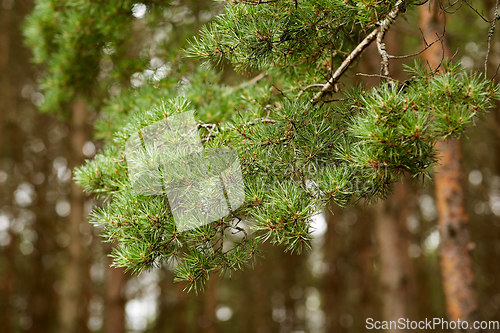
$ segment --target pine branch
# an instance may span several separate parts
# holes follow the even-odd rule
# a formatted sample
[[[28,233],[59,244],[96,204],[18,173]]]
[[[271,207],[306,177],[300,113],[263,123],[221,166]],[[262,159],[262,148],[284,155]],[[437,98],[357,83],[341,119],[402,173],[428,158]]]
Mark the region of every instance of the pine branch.
[[[376,39],[379,32],[385,33],[394,19],[398,16],[401,8],[404,4],[405,0],[398,0],[394,8],[388,15],[388,17],[383,20],[378,24],[380,26],[375,29],[360,43],[356,47],[342,63],[332,76],[324,86],[320,92],[319,92],[312,98],[311,103],[315,104],[319,102],[323,96],[333,90],[336,91],[336,84],[340,78],[358,56]]]

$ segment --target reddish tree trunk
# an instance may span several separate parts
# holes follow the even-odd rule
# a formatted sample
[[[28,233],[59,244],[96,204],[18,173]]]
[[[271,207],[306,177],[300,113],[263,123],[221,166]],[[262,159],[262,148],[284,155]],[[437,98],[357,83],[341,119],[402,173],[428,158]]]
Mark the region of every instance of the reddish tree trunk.
[[[439,217],[438,222],[440,230],[440,259],[446,304],[449,319],[455,321],[460,320],[469,322],[469,329],[465,332],[476,332],[471,328],[474,321],[478,319],[478,297],[474,285],[473,263],[470,251],[473,247],[470,238],[468,223],[468,215],[465,207],[464,178],[464,172],[461,162],[462,155],[460,141],[451,139],[438,141],[436,147],[440,152],[440,165],[436,168],[435,183],[437,206]],[[432,1],[429,5],[421,6],[420,11],[420,26],[427,41],[430,42],[436,38],[436,34],[441,35],[444,29],[445,15],[436,2]],[[421,55],[433,69],[438,66],[443,56],[443,48],[439,45],[435,45]],[[444,47],[445,56],[449,56],[449,51],[445,42]]]
[[[439,141],[436,147],[442,151],[441,164],[438,170],[439,174],[435,177],[437,205],[439,213],[439,223],[441,240],[440,247],[441,265],[447,309],[450,319],[455,320],[459,319],[469,321],[469,325],[472,326],[472,321],[478,319],[478,299],[474,284],[473,262],[470,252],[473,248],[470,238],[468,222],[468,215],[465,209],[465,198],[464,189],[462,184],[464,176],[461,163],[461,146],[459,141],[455,140]]]

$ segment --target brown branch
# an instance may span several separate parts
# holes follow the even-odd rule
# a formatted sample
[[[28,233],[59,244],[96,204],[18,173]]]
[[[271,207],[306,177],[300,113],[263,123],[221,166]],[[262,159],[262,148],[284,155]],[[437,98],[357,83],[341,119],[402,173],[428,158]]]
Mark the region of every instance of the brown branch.
[[[370,74],[360,73],[356,73],[356,76],[374,77],[377,77],[385,79],[389,81],[389,80],[393,80],[393,78],[389,76],[382,75],[376,74]]]
[[[489,30],[488,35],[487,52],[485,57],[484,72],[485,80],[487,77],[487,68],[491,46],[491,40],[496,28],[496,22],[499,18],[498,14],[499,0],[496,0],[495,10],[494,15],[494,17],[491,23],[491,26]]]
[[[495,78],[498,74],[500,67],[500,63],[499,63],[496,70],[495,75],[492,77],[491,81],[494,81]]]
[[[266,119],[261,119],[257,120],[257,122],[260,121],[262,123],[271,123],[273,124],[277,122],[275,120],[264,118]],[[244,126],[251,125],[255,125],[255,122],[251,121],[246,123],[245,122]]]
[[[488,20],[477,10],[470,4],[469,3],[467,0],[464,0],[465,3],[478,15],[481,19],[487,23],[492,23],[492,22]],[[493,23],[495,20],[496,19],[493,19]]]
[[[265,77],[265,73],[262,73],[260,74],[248,81],[244,82],[238,86],[235,90],[238,90],[254,84],[261,80],[261,79]]]
[[[301,99],[300,98],[304,92],[310,88],[315,87],[323,87],[326,85],[324,84],[312,84],[302,89],[301,90],[298,95],[297,99]]]
[[[394,79],[390,78],[389,69],[389,58],[386,50],[386,46],[383,40],[387,31],[388,31],[389,26],[390,22],[388,22],[383,26],[381,26],[380,30],[377,34],[376,43],[378,51],[381,56],[382,60],[381,61],[381,74],[385,77],[390,79],[386,79],[389,84],[394,84]]]
[[[311,103],[314,104],[318,103],[323,96],[328,92],[332,90],[336,91],[336,84],[340,78],[358,56],[375,40],[379,31],[379,27],[377,27],[359,43],[356,47],[342,63],[325,85],[324,85],[323,89],[319,92],[312,98]],[[395,19],[399,13],[401,4],[402,5],[405,0],[397,0],[399,1],[395,4],[395,8],[388,14],[388,17],[381,21],[378,25],[383,29],[387,29],[391,23],[391,21]]]
[[[253,5],[258,5],[262,4],[273,3],[277,1],[278,0],[271,0],[263,1],[265,0],[251,1],[244,1],[230,0],[228,1],[234,4],[238,4]]]
[[[314,104],[318,102],[326,93],[335,88],[337,82],[351,64],[373,41],[376,37],[379,28],[375,29],[367,36],[365,38],[349,55],[343,62],[325,85],[321,91],[315,95],[311,102]]]
[[[343,98],[338,98],[340,99],[335,99],[325,100],[321,102],[324,104],[325,104],[338,101],[344,101],[347,99]]]
[[[402,59],[414,57],[419,55],[424,52],[433,45],[439,41],[444,37],[444,35],[439,37],[431,43],[429,44],[428,45],[425,41],[426,46],[421,51],[411,54],[407,55],[399,56],[388,55],[388,58],[391,59]]]

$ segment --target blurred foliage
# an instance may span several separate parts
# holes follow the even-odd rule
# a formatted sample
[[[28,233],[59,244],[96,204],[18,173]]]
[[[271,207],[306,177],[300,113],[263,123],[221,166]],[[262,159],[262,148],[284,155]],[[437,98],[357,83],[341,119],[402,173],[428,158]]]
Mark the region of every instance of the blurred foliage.
[[[0,298],[2,332],[26,331],[53,332],[57,329],[58,282],[68,260],[67,235],[63,232],[67,217],[58,215],[70,192],[69,182],[65,178],[64,157],[68,154],[66,126],[49,117],[37,115],[33,104],[46,97],[40,108],[50,112],[61,111],[69,117],[69,105],[77,97],[84,97],[94,110],[100,110],[96,125],[97,147],[106,146],[92,162],[100,166],[101,179],[90,166],[84,177],[94,178],[89,187],[102,197],[119,190],[127,180],[122,170],[120,142],[113,139],[132,120],[140,117],[141,112],[179,95],[189,101],[201,123],[218,123],[238,137],[230,123],[238,123],[241,115],[246,118],[245,123],[268,117],[281,121],[276,115],[288,101],[281,93],[293,99],[300,85],[325,82],[323,75],[300,76],[308,71],[296,67],[297,72],[276,75],[273,69],[255,85],[238,86],[252,77],[236,77],[223,61],[224,71],[203,68],[193,59],[187,60],[176,50],[190,47],[185,41],[205,22],[221,11],[220,4],[198,1],[172,2],[166,10],[160,10],[160,2],[147,3],[144,17],[134,17],[135,2],[131,2],[115,17],[110,15],[108,22],[122,22],[124,29],[105,29],[90,13],[109,14],[113,3],[88,1],[77,6],[66,1],[40,2],[37,16],[47,13],[43,26],[54,36],[45,40],[31,30],[29,45],[57,56],[42,66],[45,70],[40,79],[41,90],[29,78],[36,75],[21,44],[22,38],[15,33],[28,8],[15,1],[11,12],[11,45],[8,76],[16,102],[1,121],[2,135],[0,177],[0,276],[2,287]],[[136,332],[210,331],[215,325],[220,332],[329,331],[356,332],[362,329],[366,318],[381,318],[378,251],[373,235],[373,211],[359,206],[336,211],[335,217],[327,216],[328,228],[325,234],[318,233],[312,240],[312,249],[297,257],[265,244],[259,247],[267,257],[258,261],[252,270],[234,273],[232,280],[227,274],[220,283],[213,275],[204,294],[183,294],[184,283],[174,285],[172,267],[167,266],[131,279],[124,290],[128,330]],[[497,263],[500,255],[500,189],[498,155],[498,109],[477,119],[477,127],[467,129],[464,160],[468,174],[468,200],[478,287],[483,318],[496,321],[500,307],[499,270]],[[411,235],[409,253],[415,268],[418,318],[445,318],[445,313],[436,247],[435,208],[431,182],[426,181],[426,188],[413,184],[414,192],[408,197],[409,215],[406,223]],[[82,303],[82,331],[101,331],[108,300],[105,287],[114,283],[105,273],[104,249],[95,231],[82,227],[87,263],[82,269],[86,277],[86,303]],[[458,49],[453,62],[461,61],[468,71],[483,71],[488,24],[462,2],[462,7],[449,17],[447,31],[453,52]],[[416,11],[409,8],[392,29],[398,30],[402,54],[420,50],[421,36],[415,27],[418,19]],[[376,118],[374,111],[348,98],[324,107],[332,114],[335,107],[349,113],[351,108]],[[365,87],[356,90],[344,89],[343,93],[365,98],[394,98],[391,87],[387,86],[378,94]],[[493,75],[500,60],[498,34],[493,35],[488,78]],[[73,51],[64,44],[75,40],[96,43],[88,50]],[[359,36],[354,32],[340,53],[335,55],[335,68]],[[495,1],[468,1],[487,16]],[[101,44],[94,38],[106,31],[115,39],[113,44]],[[271,124],[244,125],[257,136],[262,134],[252,128],[268,131]],[[74,36],[63,36],[65,30],[53,30],[60,21],[73,22],[66,27]],[[82,13],[82,30],[92,32],[84,36],[77,26],[75,16]],[[413,80],[407,88],[403,77],[397,88],[412,90]],[[317,62],[327,76],[331,64]],[[209,141],[209,145],[228,137],[218,136]],[[344,83],[357,81],[347,73]],[[373,131],[388,130],[369,123]],[[412,63],[408,60],[391,60],[391,66],[400,62]],[[362,156],[360,148],[358,156],[362,164],[369,161]],[[458,110],[451,110],[455,120],[459,119]],[[455,121],[453,128],[461,130],[462,124]],[[257,160],[246,165],[264,166]],[[446,126],[441,126],[443,135],[449,134]],[[282,2],[293,10],[295,3]],[[74,16],[66,18],[66,7]],[[55,5],[42,10],[43,3]],[[57,59],[64,54],[70,62]],[[24,27],[34,27],[31,19]],[[27,192],[31,202],[22,199]],[[47,82],[54,82],[52,93]],[[202,129],[203,138],[211,134]],[[363,31],[358,25],[353,31]]]

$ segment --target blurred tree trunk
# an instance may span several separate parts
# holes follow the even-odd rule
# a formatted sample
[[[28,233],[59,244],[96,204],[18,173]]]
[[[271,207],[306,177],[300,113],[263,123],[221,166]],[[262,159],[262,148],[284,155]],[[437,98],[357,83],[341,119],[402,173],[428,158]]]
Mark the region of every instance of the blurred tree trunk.
[[[174,314],[174,332],[185,333],[188,331],[188,327],[186,318],[187,306],[187,299],[188,295],[184,290],[188,284],[184,282],[178,282],[174,285],[176,285],[176,304]]]
[[[281,324],[281,330],[288,332],[299,332],[305,329],[303,320],[299,320],[295,314],[295,301],[290,294],[290,291],[296,286],[301,286],[301,273],[305,268],[304,262],[307,254],[303,252],[301,255],[282,252],[282,265],[284,273],[282,285],[284,297],[284,306],[286,310],[286,315],[285,319]],[[304,269],[299,269],[304,266]]]
[[[379,250],[380,262],[380,281],[382,289],[383,320],[392,321],[396,321],[400,318],[408,318],[415,321],[415,298],[414,291],[415,285],[411,259],[408,254],[409,242],[409,238],[408,231],[406,227],[406,220],[408,213],[407,200],[407,193],[408,189],[406,184],[398,183],[395,187],[394,193],[389,199],[377,203],[374,208],[377,241]],[[395,328],[387,330],[389,332],[399,332],[403,331]]]
[[[52,162],[47,156],[46,130],[55,122],[52,118],[37,113],[28,95],[21,97],[23,88],[35,74],[34,69],[29,60],[30,52],[24,47],[21,32],[19,28],[24,18],[32,8],[32,2],[4,2],[0,5],[0,168],[8,173],[8,179],[0,188],[0,210],[10,218],[12,227],[15,218],[24,219],[21,213],[34,213],[36,219],[32,225],[24,225],[23,230],[12,232],[13,228],[8,231],[10,243],[0,251],[0,332],[18,332],[20,327],[27,332],[53,332],[56,324],[55,315],[56,300],[53,290],[55,275],[53,268],[44,264],[44,259],[51,256],[53,249],[54,214],[53,209],[44,199],[49,187],[48,182],[36,183],[34,189],[36,194],[34,203],[27,208],[18,209],[14,194],[17,187],[22,182],[31,183],[41,173],[43,178],[50,174]],[[35,237],[28,240],[33,243],[33,252],[27,255],[19,251],[20,241],[19,232],[25,235],[34,232]],[[28,148],[35,138],[41,141],[44,149],[35,153]],[[26,308],[22,309],[15,303],[21,300],[26,302]],[[9,168],[10,161],[15,162]]]
[[[324,259],[327,265],[323,290],[325,302],[324,308],[326,320],[327,331],[336,332],[341,330],[338,320],[340,309],[340,297],[341,281],[339,272],[337,271],[336,264],[339,258],[338,244],[339,238],[334,229],[335,222],[340,219],[341,208],[331,202],[329,209],[325,209],[325,219],[328,227],[325,236],[325,242],[324,246],[325,250],[324,255]]]
[[[55,297],[53,290],[53,286],[56,280],[55,262],[55,241],[57,217],[53,206],[46,200],[46,194],[52,189],[47,180],[40,184],[36,184],[35,188],[37,195],[37,200],[33,210],[36,216],[36,221],[33,228],[37,235],[37,239],[34,245],[35,249],[32,255],[32,261],[30,266],[31,276],[38,276],[31,279],[30,304],[32,319],[32,327],[28,332],[38,333],[47,332],[53,332],[57,324],[56,318],[53,314],[57,312],[57,297]],[[48,148],[33,157],[34,171],[43,174],[45,179],[52,173],[52,161],[48,155]],[[56,122],[53,118],[47,115],[42,115],[33,109],[34,114],[33,118],[36,125],[36,136],[41,139],[47,136],[48,129],[53,127]],[[47,141],[43,139],[45,147],[50,146]],[[41,176],[38,174],[33,174],[32,178]],[[40,272],[44,272],[39,276],[36,275]],[[28,67],[28,61],[26,61],[26,67]]]
[[[373,265],[374,257],[372,238],[372,218],[361,208],[350,208],[342,209],[331,202],[331,210],[325,208],[325,217],[327,224],[324,247],[324,260],[328,267],[326,273],[322,292],[324,296],[325,303],[324,308],[327,332],[355,332],[364,330],[366,318],[380,318],[377,301],[376,290],[373,282],[375,278]]]
[[[438,222],[440,230],[440,259],[447,311],[451,320],[469,321],[469,332],[475,332],[472,328],[473,321],[477,320],[479,316],[478,296],[474,284],[474,277],[472,256],[470,252],[473,248],[470,238],[468,222],[469,218],[465,207],[464,172],[461,162],[462,154],[460,141],[453,139],[437,141],[436,147],[440,152],[440,165],[436,168],[435,183],[437,206],[439,217]],[[445,15],[436,1],[432,1],[420,7],[420,26],[428,43],[442,35],[444,30]],[[444,56],[449,56],[450,53],[445,41],[442,49],[441,45],[435,45],[422,54],[422,58],[434,69],[438,67],[443,55],[444,47]]]
[[[220,278],[218,274],[214,273],[215,274],[211,274],[209,282],[208,281],[205,291],[201,295],[204,299],[203,303],[204,303],[202,318],[206,326],[202,332],[207,333],[217,333],[216,305],[217,307],[217,293],[219,280]]]
[[[415,298],[415,280],[412,261],[408,253],[409,241],[409,233],[406,226],[406,222],[408,214],[408,205],[407,198],[410,188],[406,182],[396,184],[394,194],[385,200],[381,200],[372,206],[368,210],[371,215],[366,222],[374,224],[380,262],[379,277],[382,290],[381,300],[382,304],[382,320],[396,321],[400,318],[415,318],[417,312]],[[381,64],[381,57],[374,44],[366,52],[361,63],[361,70],[371,74],[380,74]],[[395,55],[402,54],[398,25],[394,24],[388,32],[384,40],[388,54]],[[402,80],[402,67],[400,61],[390,60],[390,76],[397,80]],[[379,85],[380,78],[363,78],[362,81],[367,84]],[[401,330],[393,329],[388,332],[398,332]]]
[[[6,126],[6,116],[10,109],[9,103],[11,99],[10,92],[9,64],[10,42],[10,20],[11,10],[5,6],[0,6],[0,127],[0,148],[1,156],[5,156],[3,143],[8,132]],[[13,240],[4,251],[4,257],[2,261],[3,266],[1,272],[0,297],[2,301],[0,303],[0,330],[3,332],[10,332],[12,319],[10,302],[12,301],[14,276],[14,248],[16,242]],[[5,191],[2,191],[2,200],[0,203],[2,207],[7,204],[8,193],[6,187],[2,186]]]
[[[156,333],[179,332],[175,330],[175,325],[177,312],[177,306],[176,291],[181,282],[175,283],[172,282],[173,278],[172,273],[164,266],[159,269],[159,278],[158,285],[160,289],[160,293],[158,299],[158,314],[156,319],[154,328],[152,332]]]
[[[5,116],[10,108],[10,103],[11,99],[10,92],[9,57],[10,53],[10,27],[12,11],[9,7],[0,5],[0,124],[4,124]],[[4,130],[0,135],[0,148],[1,150],[4,140]]]
[[[75,332],[85,331],[86,328],[78,327],[86,313],[86,306],[83,294],[85,279],[86,275],[84,271],[85,266],[84,261],[84,251],[81,238],[80,225],[84,220],[84,193],[72,180],[70,197],[71,207],[71,211],[67,221],[67,227],[66,231],[71,240],[67,249],[69,256],[69,261],[64,271],[61,284],[60,305],[60,325],[59,329],[60,333]],[[70,123],[69,146],[70,148],[68,165],[72,169],[76,166],[81,165],[84,161],[84,157],[82,149],[86,139],[86,128],[87,108],[83,100],[79,99],[73,104],[72,117]]]
[[[380,282],[382,289],[382,319],[389,321],[396,321],[400,318],[408,318],[416,321],[416,313],[415,280],[412,262],[408,252],[409,244],[409,232],[406,226],[406,221],[409,213],[408,200],[410,188],[406,182],[400,182],[395,186],[393,195],[386,200],[380,200],[373,208],[375,227],[375,233],[379,250],[380,268]],[[388,53],[397,55],[402,53],[399,33],[395,25],[387,34],[384,40]],[[402,75],[401,64],[392,60],[390,64],[390,73],[393,78],[400,79]],[[396,328],[387,330],[389,332],[403,332]],[[380,68],[380,54],[376,59]]]
[[[279,330],[279,323],[273,320],[272,314],[273,310],[273,299],[275,288],[280,288],[274,284],[280,280],[280,272],[283,272],[281,258],[283,254],[281,248],[275,247],[266,242],[261,248],[266,254],[266,259],[256,262],[253,271],[249,272],[247,279],[248,287],[243,286],[246,290],[246,296],[247,304],[242,304],[239,311],[245,313],[249,326],[242,329],[249,332],[268,333],[274,332]]]
[[[124,268],[116,268],[110,266],[112,261],[110,257],[106,266],[105,293],[105,307],[103,317],[104,322],[103,325],[103,333],[118,333],[125,332],[125,311],[126,299],[124,295],[124,288],[130,276],[130,275],[124,272]]]

